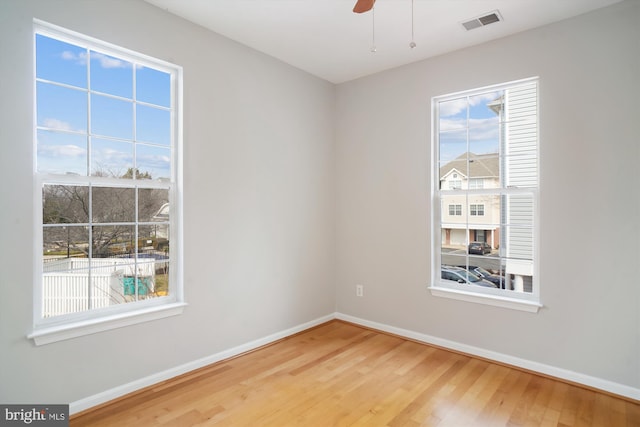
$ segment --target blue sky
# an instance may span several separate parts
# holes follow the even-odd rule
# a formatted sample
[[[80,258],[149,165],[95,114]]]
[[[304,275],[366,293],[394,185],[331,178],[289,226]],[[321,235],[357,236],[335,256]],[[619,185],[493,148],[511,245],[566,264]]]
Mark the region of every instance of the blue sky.
[[[463,97],[439,103],[439,143],[440,165],[442,166],[465,152],[470,151],[476,154],[499,153],[499,122],[498,115],[486,105],[504,94],[498,90],[469,97]]]
[[[38,34],[36,38],[36,73],[37,119],[38,171],[50,173],[71,173],[87,175],[87,164],[91,173],[104,172],[119,176],[135,165],[141,172],[148,172],[154,178],[170,178],[171,112],[170,74]]]

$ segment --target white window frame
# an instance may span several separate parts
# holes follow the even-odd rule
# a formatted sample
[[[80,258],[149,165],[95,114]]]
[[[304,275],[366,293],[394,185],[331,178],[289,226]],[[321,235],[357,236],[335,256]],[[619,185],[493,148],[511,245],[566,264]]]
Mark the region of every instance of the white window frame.
[[[37,122],[36,73],[34,64],[33,85],[34,124],[33,151],[34,189],[33,193],[34,217],[34,279],[33,330],[27,337],[40,345],[181,314],[185,306],[183,287],[183,246],[182,207],[183,203],[182,174],[182,67],[65,29],[36,19],[33,28],[33,56],[35,65],[35,38],[39,34],[101,52],[122,59],[166,72],[171,75],[171,117],[172,121],[171,150],[171,173],[170,184],[155,184],[147,179],[143,184],[136,180],[124,183],[122,179],[102,177],[54,175],[37,172]],[[170,200],[170,218],[169,289],[168,295],[140,301],[119,304],[108,307],[46,318],[43,317],[43,251],[42,187],[46,184],[68,184],[105,185],[110,187],[147,188],[168,188]]]
[[[536,313],[543,306],[540,300],[539,269],[539,241],[540,237],[539,224],[539,134],[539,79],[535,77],[526,79],[494,85],[433,97],[431,101],[432,109],[431,123],[432,127],[431,194],[431,230],[432,234],[431,267],[431,282],[428,288],[433,296]],[[536,164],[538,175],[536,188],[466,189],[439,189],[440,176],[439,153],[439,102],[457,99],[464,96],[473,96],[492,91],[507,89],[524,84],[535,84],[537,92],[536,113],[536,130],[538,137]],[[475,194],[518,195],[516,194],[530,195],[533,200],[533,284],[531,293],[515,292],[511,290],[488,288],[478,286],[474,287],[441,279],[441,257],[442,253],[441,234],[445,224],[442,211],[442,195],[464,195],[468,197]]]

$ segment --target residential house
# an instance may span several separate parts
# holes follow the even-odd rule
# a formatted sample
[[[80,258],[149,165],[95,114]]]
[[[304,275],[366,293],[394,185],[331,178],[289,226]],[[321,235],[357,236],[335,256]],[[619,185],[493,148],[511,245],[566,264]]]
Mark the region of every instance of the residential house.
[[[468,197],[464,195],[452,195],[443,197],[441,201],[442,207],[443,228],[442,233],[442,245],[462,248],[466,248],[467,244],[473,241],[486,242],[496,249],[500,247],[500,197],[493,195],[477,195],[473,194]],[[440,185],[442,189],[492,189],[499,188],[499,159],[497,153],[484,154],[464,153],[457,158],[440,167]],[[467,167],[467,159],[470,159]]]

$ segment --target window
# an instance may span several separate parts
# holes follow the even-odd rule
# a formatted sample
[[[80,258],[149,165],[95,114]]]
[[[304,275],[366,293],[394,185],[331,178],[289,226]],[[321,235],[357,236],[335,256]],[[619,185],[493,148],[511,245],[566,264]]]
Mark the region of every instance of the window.
[[[180,110],[181,68],[176,66],[36,21],[35,28],[35,180],[39,203],[37,225],[40,241],[36,250],[41,261],[36,282],[33,338],[44,343],[58,338],[44,338],[53,326],[77,327],[79,336],[84,325],[104,322],[103,329],[110,329],[106,319],[130,319],[133,324],[137,315],[142,320],[174,314],[182,302],[181,275]]]
[[[449,189],[458,189],[462,188],[462,181],[459,179],[454,179],[449,181]]]
[[[462,205],[459,204],[455,205],[451,204],[450,206],[449,204],[449,215],[456,216],[461,216],[462,214]]]
[[[484,188],[484,179],[482,178],[474,178],[469,180],[469,189],[480,189]]]
[[[482,204],[471,204],[470,207],[470,215],[473,216],[484,216],[484,205]]]
[[[536,213],[538,194],[538,79],[528,79],[475,90],[433,98],[434,131],[433,158],[435,174],[432,189],[433,217],[432,294],[531,311],[536,311],[540,307],[536,249],[538,235]],[[485,269],[500,279],[494,282],[469,280],[458,281],[446,280],[444,273],[460,267]],[[469,187],[445,185],[454,170],[467,178]],[[469,217],[457,214],[455,200],[463,200],[469,202]],[[480,235],[486,247],[477,247],[469,244]],[[452,211],[461,217],[452,218]]]

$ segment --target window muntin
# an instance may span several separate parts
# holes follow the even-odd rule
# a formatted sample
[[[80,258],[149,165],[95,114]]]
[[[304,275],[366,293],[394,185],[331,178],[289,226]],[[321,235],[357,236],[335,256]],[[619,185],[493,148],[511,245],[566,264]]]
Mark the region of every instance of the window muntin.
[[[449,215],[455,216],[459,216],[462,215],[462,205],[458,204],[450,204],[449,207]]]
[[[535,217],[537,201],[538,171],[537,110],[537,79],[531,79],[512,83],[434,98],[434,164],[433,209],[434,215],[433,288],[447,288],[480,295],[500,295],[512,298],[534,301],[538,299],[536,247],[537,234]],[[440,270],[449,266],[480,267],[504,277],[505,289],[494,289],[441,279]],[[467,245],[477,237],[482,235],[492,251],[481,254],[470,251]],[[452,216],[451,207],[457,199],[469,205],[468,215]],[[450,185],[454,172],[462,177],[461,185]]]
[[[469,189],[480,189],[484,188],[484,179],[482,178],[473,178],[469,180]]]
[[[471,204],[470,207],[470,215],[473,216],[484,216],[484,204]]]
[[[36,186],[41,195],[39,228],[42,245],[37,251],[42,261],[37,281],[34,321],[36,327],[77,321],[176,303],[182,299],[179,265],[180,176],[178,172],[180,134],[178,105],[181,71],[179,67],[48,25],[39,23],[35,25]]]

